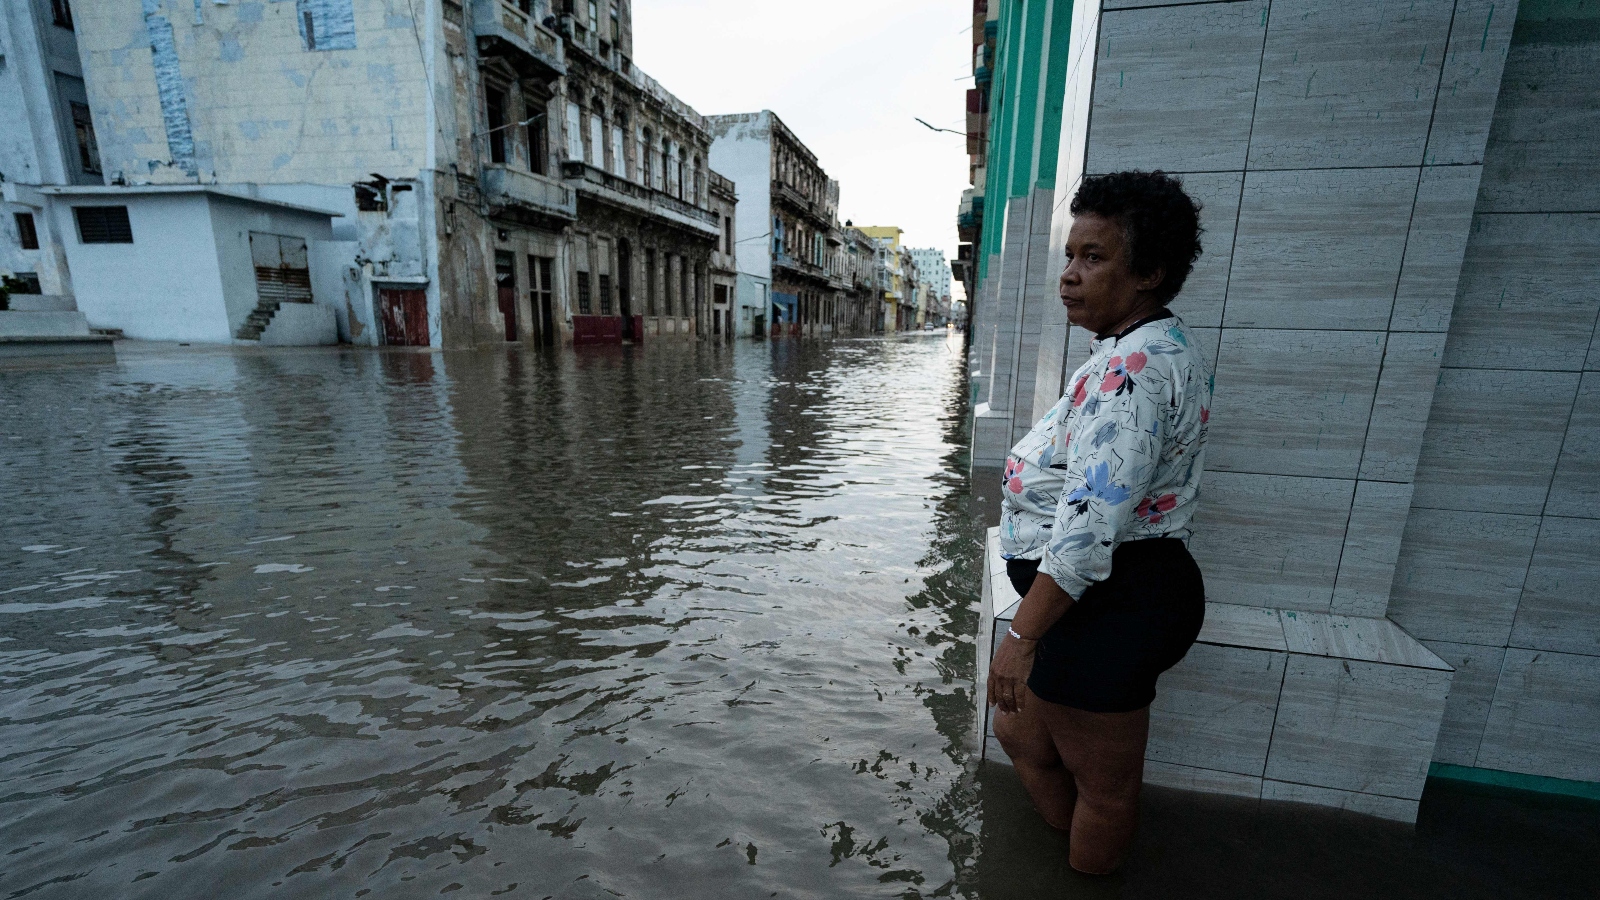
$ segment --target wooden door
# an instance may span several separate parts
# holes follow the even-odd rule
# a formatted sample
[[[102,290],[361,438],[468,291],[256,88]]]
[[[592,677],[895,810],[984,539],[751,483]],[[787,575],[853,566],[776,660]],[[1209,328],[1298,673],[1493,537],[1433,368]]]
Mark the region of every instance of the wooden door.
[[[379,304],[383,330],[383,337],[385,345],[408,346],[430,346],[427,303],[425,291],[417,289],[398,289],[380,288],[379,293]]]
[[[498,307],[505,323],[505,340],[509,342],[517,342],[516,299],[516,290],[514,284],[507,284],[503,283],[498,286]]]

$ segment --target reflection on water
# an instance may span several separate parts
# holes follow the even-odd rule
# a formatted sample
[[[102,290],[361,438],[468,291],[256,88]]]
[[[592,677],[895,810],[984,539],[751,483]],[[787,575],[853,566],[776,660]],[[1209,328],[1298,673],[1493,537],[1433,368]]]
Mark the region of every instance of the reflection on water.
[[[124,350],[118,365],[0,373],[0,846],[0,895],[48,897],[516,896],[543,897],[973,896],[978,821],[964,747],[970,725],[977,531],[966,515],[961,346],[935,339],[612,349],[544,356],[509,352],[430,354],[338,351]]]

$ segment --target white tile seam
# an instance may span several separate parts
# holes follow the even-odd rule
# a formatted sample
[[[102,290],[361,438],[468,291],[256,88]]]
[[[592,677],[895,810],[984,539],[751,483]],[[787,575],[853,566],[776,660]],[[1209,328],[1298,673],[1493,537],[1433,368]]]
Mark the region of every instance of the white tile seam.
[[[1242,216],[1243,198],[1248,181],[1250,148],[1253,141],[1253,130],[1257,112],[1266,48],[1270,35],[1272,1],[1267,0],[1264,16],[1256,82],[1252,97],[1252,110],[1246,137],[1244,157],[1244,168],[1240,170],[1239,191],[1227,270],[1224,277],[1222,304],[1218,314],[1218,325],[1219,333],[1215,360],[1211,360],[1213,381],[1222,364],[1222,352],[1226,335],[1226,308],[1231,289],[1232,270],[1236,261],[1238,238]]]

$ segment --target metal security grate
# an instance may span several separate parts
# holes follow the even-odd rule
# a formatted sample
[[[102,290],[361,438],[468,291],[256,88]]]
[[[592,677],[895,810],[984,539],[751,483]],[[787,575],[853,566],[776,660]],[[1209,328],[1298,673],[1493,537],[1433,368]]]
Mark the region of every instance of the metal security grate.
[[[313,298],[309,271],[305,269],[297,269],[257,266],[255,269],[259,302],[263,304],[271,303],[275,304],[288,302],[303,303],[313,303]]]
[[[126,206],[80,206],[73,209],[81,244],[134,243]]]

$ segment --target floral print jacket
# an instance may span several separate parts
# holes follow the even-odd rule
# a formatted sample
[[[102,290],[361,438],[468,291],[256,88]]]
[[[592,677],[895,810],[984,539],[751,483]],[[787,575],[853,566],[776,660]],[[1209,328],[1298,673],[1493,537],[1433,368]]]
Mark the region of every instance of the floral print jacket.
[[[1213,382],[1209,367],[1180,318],[1171,315],[1142,324],[1121,335],[1094,340],[1089,360],[1072,375],[1067,393],[1010,452],[1004,474],[1001,538],[1005,558],[1040,559],[1040,568],[1074,599],[1111,574],[1113,550],[1123,541],[1160,537],[1188,538],[1198,499]]]

